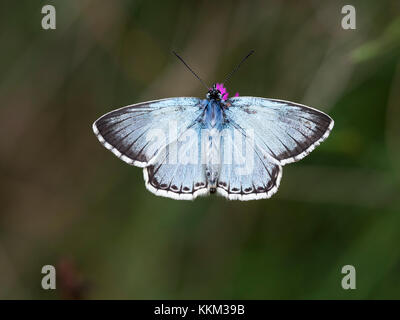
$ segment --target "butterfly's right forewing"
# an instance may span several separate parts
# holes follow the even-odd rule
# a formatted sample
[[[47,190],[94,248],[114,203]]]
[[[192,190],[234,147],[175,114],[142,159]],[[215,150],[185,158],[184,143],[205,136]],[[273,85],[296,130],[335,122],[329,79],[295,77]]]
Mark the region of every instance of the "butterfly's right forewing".
[[[308,154],[328,136],[333,126],[333,121],[327,114],[306,106],[286,101],[252,97],[235,97],[228,100],[225,116],[227,120],[225,129],[234,136],[241,136],[243,139],[232,139],[232,148],[223,148],[226,154],[232,154],[229,161],[224,163],[219,177],[217,191],[229,199],[247,200],[269,198],[277,191],[282,174],[282,165],[299,160]],[[246,157],[240,161],[244,153]],[[246,142],[242,145],[241,140]]]
[[[255,134],[255,142],[260,149],[268,153],[283,165],[300,160],[310,153],[317,146],[327,138],[334,124],[332,118],[320,111],[303,105],[287,101],[272,99],[252,97],[234,97],[229,100],[231,106],[226,110],[226,114],[230,121],[243,131],[253,130]]]

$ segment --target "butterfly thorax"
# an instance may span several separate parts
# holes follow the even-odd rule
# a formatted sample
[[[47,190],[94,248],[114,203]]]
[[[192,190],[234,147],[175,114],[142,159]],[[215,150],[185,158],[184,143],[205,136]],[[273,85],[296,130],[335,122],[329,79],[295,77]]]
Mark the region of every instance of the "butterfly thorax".
[[[220,101],[212,100],[208,100],[208,102],[205,108],[203,116],[203,127],[209,129],[214,128],[220,131],[222,128],[224,118],[223,114],[223,110],[221,106],[221,102]]]

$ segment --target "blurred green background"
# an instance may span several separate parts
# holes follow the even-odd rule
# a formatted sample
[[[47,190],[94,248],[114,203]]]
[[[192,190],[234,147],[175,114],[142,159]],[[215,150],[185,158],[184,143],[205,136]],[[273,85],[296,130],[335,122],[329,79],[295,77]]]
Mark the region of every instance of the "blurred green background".
[[[400,1],[394,1],[217,1],[31,1],[6,1],[0,3],[0,122],[1,207],[0,214],[0,299],[45,299],[68,298],[103,299],[180,299],[199,298],[248,299],[365,299],[400,298],[400,147]],[[92,133],[91,123],[101,115],[115,108],[142,101],[175,96],[205,96],[204,88],[170,52],[176,49],[207,83],[219,82],[251,48],[257,51],[233,78],[228,87],[228,92],[290,100],[309,105],[329,113],[335,119],[335,126],[328,140],[302,161],[284,167],[280,190],[272,199],[246,202],[230,201],[214,196],[187,202],[157,197],[146,190],[141,169],[128,166],[104,148]],[[41,289],[41,267],[47,263],[57,267],[57,291]],[[52,3],[57,11],[57,30],[41,29],[41,7]],[[357,269],[357,290],[341,289],[341,268],[349,263]],[[343,30],[341,9],[347,3],[356,7],[357,30]]]

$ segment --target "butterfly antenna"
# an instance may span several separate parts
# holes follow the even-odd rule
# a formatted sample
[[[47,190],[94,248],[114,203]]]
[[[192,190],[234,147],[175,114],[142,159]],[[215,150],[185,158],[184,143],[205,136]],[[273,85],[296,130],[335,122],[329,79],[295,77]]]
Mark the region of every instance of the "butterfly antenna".
[[[229,81],[233,74],[237,71],[247,58],[251,56],[255,51],[253,50],[251,50],[241,61],[236,67],[236,68],[231,71],[223,82],[224,86]]]
[[[207,88],[208,91],[210,87],[206,85],[202,79],[195,73],[183,59],[183,58],[178,55],[175,51],[172,51],[175,56],[188,68],[191,72],[203,85],[203,86]]]

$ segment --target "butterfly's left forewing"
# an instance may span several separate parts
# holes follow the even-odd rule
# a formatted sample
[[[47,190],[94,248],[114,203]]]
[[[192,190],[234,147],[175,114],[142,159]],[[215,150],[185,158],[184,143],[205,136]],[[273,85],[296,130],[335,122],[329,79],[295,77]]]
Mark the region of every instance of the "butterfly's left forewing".
[[[204,101],[197,98],[172,98],[142,103],[122,108],[111,112],[98,119],[93,125],[93,130],[102,144],[127,163],[143,168],[145,183],[148,190],[157,195],[171,198],[188,200],[193,199],[200,195],[208,193],[207,183],[204,170],[204,161],[202,161],[201,140],[201,128],[198,120],[204,109]]]
[[[197,117],[201,114],[201,100],[193,97],[184,97],[180,98],[171,98],[136,104],[118,109],[110,112],[99,118],[93,125],[93,130],[100,142],[108,149],[121,159],[129,164],[140,167],[144,167],[148,166],[150,161],[170,143],[174,141],[181,134],[196,122]]]

